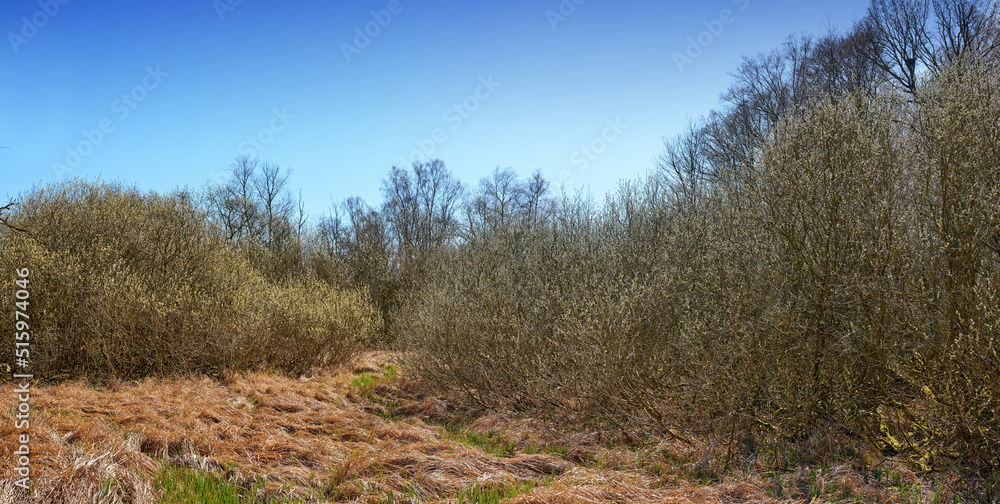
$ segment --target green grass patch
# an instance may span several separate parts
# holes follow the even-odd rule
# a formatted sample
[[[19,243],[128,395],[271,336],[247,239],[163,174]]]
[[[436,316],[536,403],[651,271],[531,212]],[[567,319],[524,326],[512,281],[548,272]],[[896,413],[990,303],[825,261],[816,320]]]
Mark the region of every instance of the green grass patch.
[[[210,503],[217,504],[245,502],[254,499],[263,487],[262,483],[249,488],[244,488],[236,485],[215,474],[207,473],[192,469],[179,467],[165,467],[160,471],[154,483],[154,489],[164,493],[159,504]]]
[[[393,382],[398,378],[398,369],[394,366],[390,365],[383,368],[381,373],[362,372],[351,381],[349,387],[359,391],[366,396],[371,397],[375,388],[381,385]]]
[[[448,438],[466,444],[478,447],[484,452],[503,457],[513,457],[516,453],[516,443],[512,441],[491,436],[477,434],[463,430],[453,433],[449,433]]]
[[[529,443],[518,449],[518,444],[514,441],[504,438],[467,431],[468,422],[464,421],[454,422],[448,422],[437,420],[426,420],[428,424],[439,426],[445,430],[444,438],[478,448],[486,453],[508,458],[514,456],[518,453],[527,454],[548,454],[564,458],[568,450],[565,445],[545,446],[540,447]]]
[[[350,383],[350,387],[356,389],[360,391],[364,391],[371,388],[375,384],[377,377],[370,373],[362,373],[362,374],[353,379]]]
[[[101,495],[105,497],[111,497],[124,498],[128,496],[129,492],[128,484],[117,478],[106,478],[102,477],[100,487]]]
[[[497,488],[485,488],[477,484],[459,492],[457,499],[458,504],[498,504],[504,499],[509,499],[521,494],[525,493],[537,487],[537,483],[532,481]]]
[[[204,472],[189,468],[173,466],[165,466],[160,471],[154,481],[154,490],[163,493],[158,504],[235,504],[251,502],[263,502],[288,504],[304,502],[300,499],[283,499],[277,500],[264,496],[264,481],[259,479],[249,486],[238,485],[217,474]]]

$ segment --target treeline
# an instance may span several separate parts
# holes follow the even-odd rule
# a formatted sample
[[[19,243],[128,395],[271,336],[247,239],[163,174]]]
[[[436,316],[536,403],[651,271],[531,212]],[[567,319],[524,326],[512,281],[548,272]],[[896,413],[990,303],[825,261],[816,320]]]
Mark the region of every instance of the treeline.
[[[382,184],[383,203],[375,209],[358,197],[348,198],[318,222],[317,234],[322,254],[345,266],[349,283],[368,289],[374,304],[380,308],[387,330],[385,336],[390,342],[400,333],[395,323],[402,309],[426,286],[440,261],[498,233],[513,232],[539,224],[552,213],[553,201],[549,195],[549,183],[537,172],[526,180],[520,180],[513,170],[497,168],[476,186],[468,187],[454,177],[441,160],[436,159],[426,163],[416,163],[408,169],[394,167]]]

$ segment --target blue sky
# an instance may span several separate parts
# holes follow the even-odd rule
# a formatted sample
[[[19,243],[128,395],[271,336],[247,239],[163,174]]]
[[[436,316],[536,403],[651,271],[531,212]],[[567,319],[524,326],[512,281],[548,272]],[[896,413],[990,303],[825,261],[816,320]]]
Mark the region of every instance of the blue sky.
[[[511,167],[524,176],[537,169],[558,186],[589,189],[596,197],[651,168],[664,140],[679,134],[687,123],[715,107],[741,57],[773,49],[791,34],[822,33],[829,24],[844,29],[864,13],[868,1],[713,0],[679,3],[644,1],[573,0],[444,2],[427,0],[380,0],[349,2],[234,0],[179,0],[171,2],[52,0],[6,0],[0,8],[0,69],[0,177],[5,195],[15,196],[37,184],[72,176],[118,180],[161,192],[179,186],[197,187],[221,175],[236,155],[251,154],[292,169],[290,188],[301,192],[313,217],[352,194],[378,203],[380,182],[393,165],[409,165],[409,159],[440,158],[462,181],[473,184],[497,166]],[[684,54],[693,39],[695,56],[679,68],[674,54]]]

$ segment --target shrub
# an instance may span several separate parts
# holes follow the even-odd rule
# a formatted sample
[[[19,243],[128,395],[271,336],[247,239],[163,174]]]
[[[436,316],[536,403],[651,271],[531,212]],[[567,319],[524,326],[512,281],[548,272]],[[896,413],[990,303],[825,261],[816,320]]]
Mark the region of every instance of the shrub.
[[[8,279],[15,269],[30,267],[31,367],[39,377],[115,375],[129,377],[196,371],[218,374],[224,371],[269,366],[288,371],[301,371],[314,364],[342,361],[374,330],[372,312],[356,292],[343,291],[314,280],[286,287],[267,282],[238,251],[230,249],[184,193],[161,195],[115,184],[70,180],[33,190],[19,200],[10,222],[29,231],[30,235],[0,229],[0,266]],[[0,292],[4,306],[13,306],[13,291],[9,286]],[[13,332],[13,320],[5,317],[1,330]]]
[[[708,145],[698,130],[670,145],[659,169],[640,184],[626,183],[601,207],[568,197],[530,227],[518,222],[470,237],[440,259],[401,316],[400,339],[418,370],[443,389],[460,391],[482,406],[538,413],[565,411],[594,422],[610,422],[629,434],[672,433],[676,427],[731,436],[735,425],[765,427],[788,439],[809,439],[817,428],[832,427],[909,454],[924,467],[953,460],[989,475],[1000,462],[1000,363],[996,338],[1000,320],[1000,177],[1000,106],[995,99],[999,77],[981,66],[958,64],[920,87],[913,103],[897,92],[824,94],[802,101],[764,131],[742,164],[709,170]]]

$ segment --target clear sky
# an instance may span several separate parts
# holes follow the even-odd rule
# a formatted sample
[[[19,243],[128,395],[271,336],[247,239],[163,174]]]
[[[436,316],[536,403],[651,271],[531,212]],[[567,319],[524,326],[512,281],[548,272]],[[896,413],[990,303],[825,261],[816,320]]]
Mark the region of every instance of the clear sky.
[[[290,188],[302,194],[313,217],[352,194],[377,204],[380,183],[392,166],[410,165],[410,159],[439,158],[465,183],[475,183],[497,166],[514,168],[522,176],[538,169],[557,186],[588,188],[597,196],[651,168],[664,140],[679,134],[687,123],[715,107],[741,57],[776,48],[789,34],[823,33],[830,24],[844,30],[865,12],[867,0],[713,0],[686,2],[583,0],[496,1],[368,0],[364,1],[186,0],[163,1],[4,0],[0,6],[0,70],[0,196],[14,196],[36,184],[71,176],[119,180],[162,192],[178,186],[197,187],[220,175],[238,154],[252,154],[291,169]],[[676,55],[695,55],[678,66]]]

